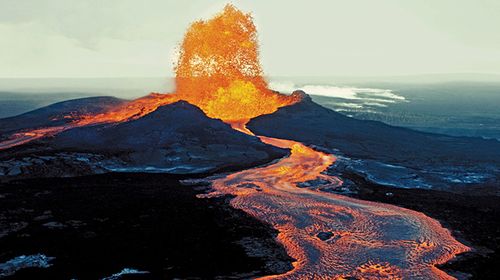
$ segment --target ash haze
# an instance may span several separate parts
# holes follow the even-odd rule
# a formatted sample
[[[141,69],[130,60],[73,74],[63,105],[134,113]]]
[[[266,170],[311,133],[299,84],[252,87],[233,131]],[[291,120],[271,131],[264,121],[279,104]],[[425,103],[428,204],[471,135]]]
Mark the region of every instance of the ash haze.
[[[268,76],[376,76],[409,75],[432,73],[500,73],[500,36],[497,29],[500,24],[500,2],[493,0],[470,0],[458,1],[446,0],[400,1],[394,0],[372,1],[334,1],[330,0],[296,1],[275,0],[271,1],[232,1],[236,6],[247,12],[253,12],[258,29],[263,67]],[[0,0],[0,78],[39,77],[162,77],[173,76],[172,63],[175,51],[189,23],[202,17],[208,18],[222,8],[228,1],[188,1],[154,0],[149,1],[117,0],[104,1],[94,0],[79,1],[57,0]]]

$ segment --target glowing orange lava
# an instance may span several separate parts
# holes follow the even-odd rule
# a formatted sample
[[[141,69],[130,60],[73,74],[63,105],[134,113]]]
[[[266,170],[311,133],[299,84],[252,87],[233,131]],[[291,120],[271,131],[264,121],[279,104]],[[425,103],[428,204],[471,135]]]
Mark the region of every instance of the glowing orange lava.
[[[292,104],[299,101],[299,97],[280,94],[268,89],[259,62],[255,27],[249,14],[245,14],[228,4],[221,13],[207,21],[194,22],[187,32],[181,47],[179,60],[176,66],[176,92],[171,94],[153,94],[133,101],[103,114],[84,116],[76,124],[83,125],[105,122],[118,122],[142,116],[151,112],[160,106],[180,100],[185,100],[203,110],[207,116],[220,119],[235,126],[242,126],[250,119],[260,115],[275,112],[278,108]]]
[[[83,125],[104,122],[118,122],[145,115],[153,111],[158,107],[180,100],[185,100],[203,110],[207,116],[220,119],[236,127],[243,127],[248,120],[257,116],[275,112],[278,108],[292,104],[299,101],[299,97],[280,94],[268,89],[258,58],[258,46],[256,36],[256,29],[249,14],[245,14],[228,4],[221,13],[207,21],[200,21],[193,23],[187,32],[181,46],[180,55],[176,68],[176,92],[171,94],[154,94],[138,99],[100,115],[83,116],[82,120],[77,121],[77,125]]]
[[[241,12],[231,5],[227,5],[223,11],[208,21],[200,21],[193,23],[187,32],[181,46],[179,61],[176,66],[176,83],[177,89],[175,93],[167,94],[154,93],[116,107],[104,113],[94,115],[68,116],[74,122],[54,128],[41,128],[31,131],[19,132],[6,141],[0,143],[0,150],[23,144],[35,139],[54,134],[75,127],[94,124],[120,122],[138,118],[152,112],[160,106],[166,105],[180,100],[185,100],[203,110],[207,116],[223,120],[235,127],[243,127],[248,120],[257,116],[275,112],[278,108],[298,102],[301,97],[285,95],[269,90],[263,76],[263,72],[259,62],[256,29],[253,23],[251,15]]]
[[[176,76],[177,92],[189,102],[198,106],[210,117],[217,118],[227,121],[233,121],[247,120],[263,114],[268,114],[274,112],[280,107],[292,104],[297,101],[294,97],[278,94],[268,89],[259,60],[256,28],[250,14],[244,14],[231,5],[227,5],[222,12],[210,20],[195,22],[189,29],[182,43],[179,62],[176,68]]]
[[[340,185],[342,180],[322,173],[336,161],[333,155],[322,153],[295,141],[259,136],[267,144],[290,149],[291,155],[273,164],[236,173],[213,181],[214,193],[208,195],[229,194],[236,196],[230,204],[271,225],[279,231],[278,239],[285,247],[290,256],[296,259],[293,270],[282,275],[264,277],[282,279],[347,279],[351,277],[359,279],[447,279],[452,278],[433,266],[447,261],[468,248],[454,239],[438,222],[420,213],[406,209],[378,203],[368,202],[306,188],[300,188],[295,184],[320,178],[332,186]],[[250,16],[229,5],[211,20],[195,22],[189,29],[181,46],[180,58],[176,68],[177,92],[172,94],[152,94],[121,105],[101,114],[77,116],[71,116],[74,121],[64,126],[42,128],[14,134],[9,140],[0,143],[0,149],[8,148],[75,127],[103,123],[115,123],[138,118],[152,112],[161,106],[180,100],[185,100],[199,107],[210,117],[222,119],[235,129],[250,135],[255,135],[244,125],[251,119],[259,115],[272,113],[281,107],[296,103],[301,96],[286,96],[272,91],[267,88],[258,59],[258,48],[255,27]],[[324,232],[332,234],[330,239],[322,240],[316,236]]]
[[[132,101],[116,107],[104,113],[93,115],[84,115],[74,122],[74,125],[79,126],[101,123],[107,123],[120,122],[138,118],[148,114],[154,111],[161,106],[173,103],[180,100],[179,96],[175,94],[163,94],[153,93],[149,95]]]
[[[214,192],[200,197],[210,197],[225,194],[235,195],[230,205],[246,212],[279,230],[278,239],[285,247],[289,255],[296,259],[293,270],[285,274],[263,277],[264,279],[455,279],[436,268],[436,264],[445,263],[456,255],[470,249],[454,239],[448,230],[444,228],[436,221],[418,212],[386,204],[363,201],[312,189],[296,187],[298,183],[320,178],[333,186],[341,184],[342,180],[322,173],[335,161],[335,156],[316,151],[298,142],[261,136],[261,141],[277,146],[291,149],[291,155],[271,165],[243,171],[213,181]],[[322,241],[317,235],[323,232],[332,233],[332,238]]]

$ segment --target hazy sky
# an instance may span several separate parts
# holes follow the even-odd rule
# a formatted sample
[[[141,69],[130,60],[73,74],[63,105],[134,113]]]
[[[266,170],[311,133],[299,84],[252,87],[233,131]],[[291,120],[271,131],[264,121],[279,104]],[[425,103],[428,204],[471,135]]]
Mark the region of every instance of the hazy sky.
[[[267,76],[368,76],[437,73],[500,73],[500,0],[352,0],[348,1],[320,0],[244,0],[231,2],[242,10],[253,13],[259,32],[262,62]],[[202,18],[208,18],[222,8],[228,1],[185,0],[0,0],[0,77],[77,77],[172,76],[172,55],[190,22]]]

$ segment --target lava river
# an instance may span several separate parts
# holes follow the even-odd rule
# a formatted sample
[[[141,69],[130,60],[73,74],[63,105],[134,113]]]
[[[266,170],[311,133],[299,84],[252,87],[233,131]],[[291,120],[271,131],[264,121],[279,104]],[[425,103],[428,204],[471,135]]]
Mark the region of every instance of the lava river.
[[[398,279],[402,278],[445,279],[453,278],[434,266],[446,262],[457,254],[470,249],[457,241],[436,221],[418,212],[383,204],[363,201],[329,193],[298,187],[298,183],[320,178],[334,185],[341,185],[341,179],[322,174],[335,160],[334,156],[320,152],[294,141],[260,137],[262,141],[272,145],[291,149],[291,155],[272,164],[239,172],[213,181],[214,192],[207,195],[228,194],[235,195],[232,205],[271,225],[279,231],[278,239],[285,247],[289,255],[296,259],[293,270],[283,275],[269,276],[263,278],[292,279],[339,279],[352,277],[366,279]],[[283,95],[269,90],[258,61],[257,36],[251,15],[243,13],[231,5],[227,5],[222,12],[210,20],[194,22],[189,29],[181,46],[179,62],[176,67],[176,92],[172,94],[151,94],[99,114],[77,116],[67,125],[41,128],[18,132],[0,143],[0,150],[13,147],[75,127],[99,124],[112,124],[137,119],[155,110],[159,107],[180,100],[185,100],[201,109],[207,116],[220,119],[238,130],[253,135],[244,125],[248,120],[260,115],[273,113],[280,108],[300,101],[300,95]]]
[[[283,275],[268,276],[263,279],[345,279],[352,277],[360,279],[454,279],[434,266],[449,260],[459,253],[469,250],[469,248],[455,240],[447,229],[443,228],[440,223],[418,212],[394,206],[354,199],[339,195],[297,187],[298,183],[320,178],[329,181],[333,184],[341,184],[340,179],[322,174],[335,160],[335,156],[316,151],[298,142],[265,137],[259,137],[266,143],[291,149],[291,155],[273,164],[236,173],[212,182],[214,191],[207,196],[227,194],[236,196],[231,202],[233,207],[241,209],[259,219],[270,224],[279,231],[278,239],[285,247],[289,255],[296,259],[293,270]],[[242,126],[239,130],[251,133]],[[318,234],[324,238],[318,238]]]

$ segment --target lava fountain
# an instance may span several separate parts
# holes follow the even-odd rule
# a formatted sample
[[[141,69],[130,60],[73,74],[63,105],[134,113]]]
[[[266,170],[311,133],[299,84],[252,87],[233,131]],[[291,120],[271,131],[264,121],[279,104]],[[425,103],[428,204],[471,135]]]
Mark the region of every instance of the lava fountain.
[[[176,77],[177,93],[190,102],[200,107],[209,117],[218,118],[230,123],[245,121],[260,115],[272,113],[280,107],[292,104],[297,101],[295,97],[279,94],[268,89],[259,60],[256,28],[250,14],[244,14],[231,5],[227,5],[222,12],[210,20],[195,22],[188,30],[181,46],[179,63],[176,67]]]
[[[169,94],[153,94],[133,101],[108,112],[98,115],[83,116],[76,122],[78,125],[105,122],[117,122],[140,117],[153,111],[160,106],[180,100],[184,100],[200,108],[209,117],[220,119],[239,128],[250,119],[263,114],[274,113],[278,108],[298,102],[301,97],[280,94],[269,90],[259,63],[256,30],[252,20],[251,15],[243,13],[231,5],[227,5],[223,11],[210,20],[194,22],[189,28],[181,45],[179,59],[175,67],[176,77],[176,92]]]
[[[74,127],[96,124],[122,122],[141,117],[152,112],[161,106],[181,100],[185,100],[203,110],[207,116],[220,119],[230,124],[235,128],[242,128],[248,120],[257,116],[275,112],[278,108],[289,105],[299,101],[300,97],[280,94],[268,89],[259,60],[256,28],[250,14],[245,14],[231,5],[227,5],[223,11],[210,20],[194,22],[189,28],[181,45],[180,56],[175,68],[176,74],[176,92],[168,94],[153,93],[147,96],[134,100],[103,113],[92,115],[83,115],[71,114],[64,117],[73,120],[68,125],[46,128],[40,128],[16,133],[7,140],[0,143],[0,150],[23,144],[39,138],[55,134]]]
[[[404,278],[439,279],[453,278],[434,267],[469,249],[454,239],[438,222],[420,213],[394,206],[358,200],[339,195],[297,187],[299,183],[321,178],[333,185],[341,185],[341,179],[323,173],[335,161],[335,157],[315,150],[297,142],[260,136],[263,142],[291,150],[290,156],[270,165],[243,171],[212,181],[213,192],[205,196],[228,194],[236,196],[230,204],[271,225],[279,231],[278,240],[283,244],[290,256],[296,259],[293,270],[283,275],[269,276],[264,278],[291,279],[345,279],[350,277],[366,279],[400,279]],[[245,126],[248,120],[260,115],[272,113],[281,107],[300,101],[301,95],[283,95],[269,90],[259,63],[256,31],[251,15],[243,13],[230,4],[223,11],[210,20],[194,22],[189,29],[181,46],[180,57],[176,67],[176,92],[171,94],[153,94],[129,102],[101,114],[76,116],[73,121],[64,126],[43,128],[17,133],[7,141],[0,143],[0,150],[75,127],[103,123],[117,123],[141,117],[164,105],[180,100],[185,100],[201,108],[209,117],[218,118],[230,124],[237,130],[253,135]]]

